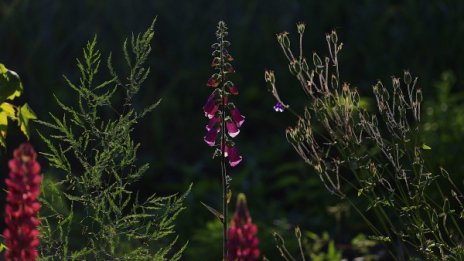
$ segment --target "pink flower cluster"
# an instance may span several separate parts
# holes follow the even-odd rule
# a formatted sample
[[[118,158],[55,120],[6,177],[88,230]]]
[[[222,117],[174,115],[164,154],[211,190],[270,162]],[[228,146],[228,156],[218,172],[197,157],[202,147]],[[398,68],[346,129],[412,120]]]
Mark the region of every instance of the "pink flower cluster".
[[[240,112],[238,108],[229,99],[229,95],[238,95],[238,89],[230,80],[226,80],[227,75],[236,72],[230,63],[233,59],[224,48],[221,44],[217,43],[213,45],[215,57],[213,58],[212,67],[218,71],[209,78],[206,85],[214,89],[208,98],[203,108],[205,115],[209,120],[206,126],[207,133],[204,137],[204,141],[211,147],[217,147],[219,152],[228,158],[230,166],[234,167],[240,163],[242,158],[231,138],[235,138],[240,132],[240,128],[244,122],[245,118]],[[222,135],[221,130],[226,130],[228,135]],[[224,148],[221,147],[224,143]]]
[[[260,255],[259,245],[259,241],[256,235],[257,233],[257,226],[253,223],[247,206],[246,197],[243,193],[238,194],[236,210],[232,219],[230,228],[228,230],[228,236],[229,238],[227,247],[228,249],[227,261],[253,261],[258,259]]]
[[[5,255],[5,260],[10,261],[28,261],[35,260],[38,255],[36,247],[39,245],[39,232],[37,229],[39,222],[37,215],[41,206],[37,199],[40,192],[41,175],[40,174],[40,164],[36,161],[37,155],[32,146],[27,143],[23,143],[19,148],[14,151],[13,158],[9,162],[10,171],[9,176],[6,180],[7,190],[7,203],[5,209],[5,218],[6,228],[3,234],[7,249]]]

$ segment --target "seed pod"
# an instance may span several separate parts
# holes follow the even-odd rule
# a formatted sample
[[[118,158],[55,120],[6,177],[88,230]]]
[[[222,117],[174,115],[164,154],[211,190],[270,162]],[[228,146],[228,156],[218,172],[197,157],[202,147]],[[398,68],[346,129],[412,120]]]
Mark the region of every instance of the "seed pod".
[[[298,25],[297,26],[298,32],[300,35],[304,34],[305,28],[305,24],[301,22],[300,22],[296,24]]]
[[[410,72],[406,70],[405,72],[404,70],[404,80],[405,84],[410,85],[412,81],[412,78],[410,73],[408,73]]]

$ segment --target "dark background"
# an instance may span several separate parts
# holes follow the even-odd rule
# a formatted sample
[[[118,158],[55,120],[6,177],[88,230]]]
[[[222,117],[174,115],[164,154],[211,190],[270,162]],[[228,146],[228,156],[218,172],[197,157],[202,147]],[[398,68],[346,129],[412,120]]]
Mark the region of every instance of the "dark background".
[[[340,59],[342,79],[359,88],[362,96],[371,96],[370,86],[380,79],[388,85],[392,75],[402,75],[404,68],[419,78],[419,86],[424,90],[426,101],[423,111],[424,140],[433,148],[428,160],[432,169],[443,165],[461,182],[463,169],[459,156],[463,146],[464,114],[462,88],[464,81],[464,2],[459,0],[359,1],[253,1],[247,0],[225,1],[156,1],[92,0],[70,1],[46,0],[0,0],[0,62],[21,75],[25,88],[22,101],[27,101],[41,120],[49,120],[48,113],[58,110],[53,94],[68,103],[74,98],[62,77],[63,73],[73,80],[78,78],[75,59],[80,56],[86,42],[97,34],[100,48],[105,56],[111,51],[116,59],[121,59],[122,41],[132,33],[142,32],[157,15],[152,55],[149,61],[152,72],[136,101],[140,108],[158,99],[163,98],[162,104],[135,129],[136,140],[141,143],[139,162],[151,162],[151,167],[137,188],[145,195],[155,192],[161,195],[183,191],[193,182],[193,190],[186,203],[187,209],[178,219],[177,230],[183,242],[190,241],[185,260],[198,260],[198,256],[213,260],[220,254],[220,231],[212,216],[200,205],[201,201],[220,207],[220,164],[211,158],[213,152],[203,141],[206,121],[201,109],[210,91],[205,84],[211,73],[211,45],[215,40],[214,32],[218,20],[224,20],[229,26],[231,46],[229,50],[234,57],[235,74],[234,81],[241,92],[235,102],[247,119],[236,142],[244,158],[242,164],[231,170],[233,192],[246,192],[253,220],[259,225],[262,250],[269,258],[277,255],[273,246],[272,231],[288,231],[296,225],[315,232],[329,231],[342,244],[358,232],[367,232],[359,218],[353,213],[345,213],[338,221],[330,210],[343,211],[339,200],[325,191],[312,170],[306,166],[285,140],[284,129],[295,121],[290,114],[273,112],[274,100],[265,88],[264,69],[275,69],[282,98],[302,109],[304,105],[303,93],[288,71],[288,66],[274,35],[289,30],[296,46],[296,22],[303,21],[307,26],[304,52],[310,55],[314,50],[325,54],[325,33],[335,29],[345,46]],[[3,177],[7,174],[6,162],[14,148],[25,139],[15,125],[8,130],[8,148],[1,157]],[[45,148],[36,133],[32,133],[32,142],[39,151]],[[48,169],[45,159],[40,159],[46,176]]]

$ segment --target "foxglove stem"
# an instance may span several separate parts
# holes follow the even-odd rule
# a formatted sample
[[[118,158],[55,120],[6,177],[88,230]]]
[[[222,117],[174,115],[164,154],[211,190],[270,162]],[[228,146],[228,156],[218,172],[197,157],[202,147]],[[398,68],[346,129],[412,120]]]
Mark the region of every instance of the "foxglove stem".
[[[221,138],[221,147],[222,151],[221,158],[221,169],[223,200],[223,260],[226,260],[227,256],[228,233],[227,232],[228,215],[227,202],[227,171],[225,149],[225,140],[226,124],[225,119],[226,107],[225,90],[225,84],[221,84],[222,93],[223,97],[221,97],[222,107],[221,106],[222,111]],[[225,83],[225,79],[226,75],[224,71],[224,33],[222,33],[220,41],[220,61],[221,65],[220,74]],[[222,30],[221,25],[222,21],[220,21],[218,30]]]
[[[203,140],[210,146],[216,148],[213,157],[219,156],[221,164],[222,194],[223,200],[222,209],[223,235],[223,260],[227,259],[227,249],[228,235],[227,231],[228,211],[227,207],[228,201],[230,177],[228,176],[226,163],[226,157],[228,157],[228,162],[231,167],[237,166],[241,162],[242,157],[238,152],[232,139],[236,137],[240,132],[240,128],[246,118],[241,115],[234,103],[229,101],[230,95],[238,95],[238,90],[234,83],[228,79],[228,75],[235,72],[234,68],[229,62],[233,60],[226,48],[230,43],[224,39],[227,35],[227,26],[222,20],[218,24],[216,34],[217,42],[212,45],[214,58],[211,64],[215,71],[206,84],[214,89],[203,108],[205,115],[209,120],[206,126],[207,133]]]

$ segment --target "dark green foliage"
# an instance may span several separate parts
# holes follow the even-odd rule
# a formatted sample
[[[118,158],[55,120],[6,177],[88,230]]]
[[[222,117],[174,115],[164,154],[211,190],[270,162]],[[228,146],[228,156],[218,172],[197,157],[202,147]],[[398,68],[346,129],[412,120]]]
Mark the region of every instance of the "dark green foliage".
[[[422,139],[433,149],[427,156],[427,160],[433,169],[438,169],[443,166],[454,178],[462,178],[462,173],[464,173],[464,168],[461,157],[456,157],[462,152],[464,141],[464,92],[453,92],[452,90],[463,86],[457,84],[456,76],[450,71],[442,72],[441,80],[433,84],[435,94],[433,98],[425,102],[423,115],[424,123],[422,127]]]
[[[142,201],[131,189],[131,185],[138,181],[150,165],[146,164],[137,166],[137,151],[140,145],[133,140],[132,133],[137,122],[158,105],[159,101],[138,112],[133,105],[133,98],[137,93],[149,74],[149,69],[146,65],[147,58],[151,51],[151,41],[154,35],[154,22],[145,33],[134,36],[128,41],[124,42],[123,51],[128,70],[128,76],[120,76],[113,67],[110,54],[107,62],[111,78],[105,81],[99,81],[99,71],[101,60],[101,53],[96,47],[96,37],[86,45],[83,60],[77,59],[77,65],[81,76],[77,83],[65,77],[67,84],[73,91],[77,101],[77,105],[68,105],[55,98],[63,112],[62,116],[50,112],[51,122],[39,121],[41,125],[49,127],[51,135],[40,135],[50,151],[43,154],[54,168],[61,170],[64,178],[56,181],[47,178],[44,183],[42,201],[44,208],[42,219],[40,252],[42,260],[179,260],[186,244],[175,250],[174,222],[179,213],[184,209],[183,202],[187,193],[180,196],[173,195],[161,197],[153,194]],[[122,106],[113,102],[117,93],[122,93],[123,101]]]

